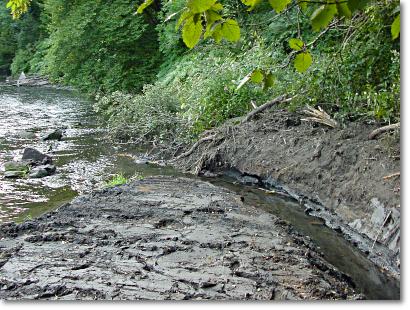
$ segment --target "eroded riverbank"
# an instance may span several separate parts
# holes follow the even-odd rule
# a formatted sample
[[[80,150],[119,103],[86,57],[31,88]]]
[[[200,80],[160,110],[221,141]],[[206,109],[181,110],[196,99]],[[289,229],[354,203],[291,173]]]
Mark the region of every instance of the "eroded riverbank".
[[[9,95],[19,100],[10,102],[7,109],[16,112],[7,114],[10,119],[16,118],[20,125],[14,127],[8,123],[7,119],[2,119],[3,131],[3,144],[0,144],[0,161],[18,157],[25,146],[33,146],[51,155],[56,159],[57,171],[56,175],[35,181],[28,179],[21,179],[12,181],[0,180],[0,192],[7,193],[0,198],[3,213],[8,215],[2,219],[18,221],[34,218],[69,201],[75,196],[100,188],[105,180],[114,173],[122,173],[129,177],[136,175],[146,177],[154,175],[164,175],[181,176],[181,173],[169,167],[154,165],[145,160],[141,160],[141,152],[135,146],[111,144],[106,138],[104,129],[99,128],[94,115],[90,109],[90,103],[81,99],[71,92],[40,88],[42,92],[31,97],[36,88],[28,90],[21,89],[15,94],[11,89]],[[236,193],[236,198],[245,200],[246,208],[251,207],[270,218],[281,218],[287,228],[287,221],[294,227],[287,229],[291,240],[296,233],[294,229],[303,234],[302,239],[312,242],[315,246],[314,252],[324,252],[320,256],[329,263],[352,277],[349,282],[356,287],[356,293],[364,293],[369,299],[400,299],[400,283],[385,277],[371,263],[333,231],[303,212],[302,208],[293,201],[286,203],[277,196],[256,188],[263,186],[269,187],[273,184],[264,181],[269,180],[236,172],[232,175],[243,183],[255,185],[249,188],[240,185],[231,187],[232,180],[225,181],[219,178],[206,179],[220,187],[229,188]],[[36,235],[36,230],[40,229],[42,238],[32,242],[48,253],[46,248],[50,241],[54,242],[52,248],[67,241],[53,238],[59,235],[60,222],[64,222],[65,212],[57,212],[19,225],[7,224],[2,237],[7,242],[0,249],[2,259],[19,259],[18,247],[8,248],[15,236],[17,244],[31,245],[24,240],[30,235]],[[17,288],[10,298],[53,298],[42,294],[49,288],[62,298],[103,298],[117,297],[106,289],[99,293],[83,293],[83,286],[73,286],[67,291],[51,284],[45,287],[30,286],[30,290],[26,291],[21,281],[8,280],[4,283],[15,283]],[[100,221],[101,210],[97,210],[104,205],[101,197],[111,197],[115,200],[109,202],[112,210],[118,209],[119,214],[126,212],[122,207],[122,199],[116,200],[119,189],[108,189],[96,194],[99,198],[93,201],[94,219],[90,210],[88,215],[71,221],[73,232],[65,226],[60,232],[77,245],[76,237],[78,226],[87,227],[95,221]],[[46,142],[38,139],[44,130],[57,127],[65,124],[65,136],[62,141]],[[92,241],[92,248],[96,247],[93,259],[99,261],[105,257],[119,259],[114,253],[102,255],[99,248],[103,243]],[[171,195],[165,183],[163,193],[159,184],[156,195],[164,195],[164,204]],[[45,281],[45,275],[30,273],[33,277],[29,281]],[[55,282],[65,286],[66,278],[55,275]],[[38,257],[34,255],[32,260],[21,261],[22,264],[35,264]],[[221,298],[200,293],[195,298]],[[212,199],[214,194],[211,190],[208,195],[202,192],[204,199]],[[119,236],[117,242],[127,242],[127,237]],[[60,267],[66,272],[70,268],[70,264],[64,267],[64,260]],[[205,156],[208,150],[214,151],[213,146],[205,145]],[[127,214],[140,206],[136,201]],[[103,224],[110,228],[111,222],[108,217]],[[24,111],[24,104],[37,109]],[[192,183],[199,182],[199,178],[191,177]],[[34,197],[43,199],[35,202],[29,201]],[[272,230],[263,234],[276,233],[275,225]],[[344,298],[349,296],[341,294],[334,298]],[[210,221],[217,220],[219,226],[219,218],[210,218]],[[116,250],[113,246],[103,251]],[[191,159],[197,160],[195,151]],[[268,229],[265,225],[255,229]],[[77,281],[84,281],[79,274]],[[40,115],[41,107],[46,112]],[[50,106],[55,115],[50,115]],[[175,186],[179,186],[183,183],[175,182]],[[18,211],[14,215],[9,209]],[[166,298],[167,294],[162,294],[160,298]],[[294,298],[285,294],[283,298]],[[316,294],[306,298],[317,298]],[[287,262],[283,260],[284,269]],[[380,249],[377,243],[374,248]],[[186,298],[194,298],[188,294]],[[116,264],[112,261],[111,268]],[[226,191],[218,187],[221,192]],[[146,195],[142,192],[137,195]]]

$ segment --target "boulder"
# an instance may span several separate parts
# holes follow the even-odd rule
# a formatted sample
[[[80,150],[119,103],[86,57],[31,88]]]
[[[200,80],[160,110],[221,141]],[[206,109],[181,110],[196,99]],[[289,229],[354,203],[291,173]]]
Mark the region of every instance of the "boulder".
[[[46,133],[42,138],[43,141],[52,140],[56,140],[60,141],[62,139],[63,135],[63,130],[61,129],[55,129],[57,130],[53,130]]]
[[[28,161],[36,165],[41,164],[51,164],[52,162],[52,158],[49,156],[42,153],[35,149],[31,148],[25,148],[23,153],[22,160],[24,161]]]
[[[30,172],[29,177],[32,178],[40,178],[45,177],[51,175],[56,172],[56,167],[53,165],[44,165],[33,168]]]

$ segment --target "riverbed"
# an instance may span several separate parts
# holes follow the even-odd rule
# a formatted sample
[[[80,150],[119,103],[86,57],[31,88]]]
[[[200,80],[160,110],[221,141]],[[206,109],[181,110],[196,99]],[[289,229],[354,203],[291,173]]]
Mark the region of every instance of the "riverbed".
[[[71,200],[75,197],[104,187],[106,182],[115,174],[121,173],[128,178],[138,179],[156,175],[181,176],[182,174],[169,167],[140,163],[146,152],[135,145],[114,143],[109,140],[102,122],[93,111],[91,101],[75,91],[50,87],[22,87],[0,86],[0,170],[4,162],[14,159],[19,159],[25,147],[33,147],[52,156],[57,167],[57,171],[55,175],[40,179],[0,179],[0,222],[20,222],[33,219]],[[276,195],[268,194],[256,187],[246,187],[235,183],[233,179],[203,179],[238,193],[250,204],[254,207],[273,214],[290,223],[297,231],[308,236],[319,248],[326,260],[350,276],[359,293],[364,293],[369,299],[400,299],[400,286],[398,282],[385,276],[356,249],[344,240],[342,236],[326,227],[319,221],[305,214],[303,209],[293,200]],[[64,137],[62,141],[43,141],[39,138],[49,129],[64,128]]]

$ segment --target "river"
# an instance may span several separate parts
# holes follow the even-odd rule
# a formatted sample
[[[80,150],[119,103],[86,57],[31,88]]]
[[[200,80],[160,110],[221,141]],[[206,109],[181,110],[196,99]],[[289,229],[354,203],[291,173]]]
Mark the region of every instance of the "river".
[[[91,102],[85,97],[75,91],[50,87],[18,87],[0,85],[0,171],[6,161],[20,158],[25,147],[32,147],[52,156],[57,169],[56,174],[42,179],[7,179],[0,177],[0,223],[10,221],[20,222],[24,220],[33,218],[53,209],[77,196],[102,187],[115,174],[121,173],[128,178],[158,175],[181,175],[171,168],[147,164],[136,163],[146,153],[136,145],[112,143],[108,138],[106,130],[93,111]],[[400,299],[400,283],[384,275],[355,248],[345,241],[341,235],[329,229],[313,218],[305,214],[303,209],[294,201],[273,195],[268,195],[257,188],[235,184],[234,180],[220,178],[207,181],[241,193],[247,201],[251,201],[255,207],[261,208],[278,216],[289,222],[300,232],[310,237],[320,248],[326,259],[342,271],[350,275],[358,291],[365,293],[369,299]],[[63,128],[65,133],[63,141],[43,141],[39,138],[49,129]]]

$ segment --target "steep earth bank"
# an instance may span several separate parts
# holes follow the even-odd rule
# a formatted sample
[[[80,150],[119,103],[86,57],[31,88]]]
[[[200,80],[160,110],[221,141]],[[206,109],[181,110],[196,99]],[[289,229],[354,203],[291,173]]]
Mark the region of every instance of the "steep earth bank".
[[[336,270],[323,259],[309,239],[297,233],[286,223],[274,216],[245,204],[238,195],[205,182],[184,178],[156,177],[82,196],[52,212],[22,224],[8,223],[0,226],[0,299],[7,299],[249,299],[359,299],[364,296],[355,293],[348,278]]]
[[[203,142],[171,162],[180,169],[202,175],[212,175],[216,173],[230,173],[234,171],[241,182],[258,184],[282,190],[305,205],[307,213],[325,219],[327,225],[343,233],[347,239],[357,246],[374,262],[396,278],[400,278],[400,175],[400,137],[399,132],[384,134],[373,140],[369,140],[368,134],[378,126],[358,123],[347,123],[342,129],[334,129],[320,124],[301,121],[302,115],[279,110],[258,114],[255,119],[246,122],[232,121],[217,129],[205,133]]]

